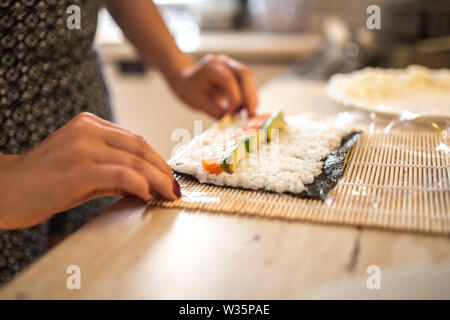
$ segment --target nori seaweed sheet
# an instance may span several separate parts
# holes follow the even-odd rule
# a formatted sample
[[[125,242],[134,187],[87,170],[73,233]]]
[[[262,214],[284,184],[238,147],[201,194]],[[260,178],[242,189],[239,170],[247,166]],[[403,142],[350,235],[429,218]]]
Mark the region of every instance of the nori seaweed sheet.
[[[286,194],[300,198],[309,199],[320,200],[324,201],[331,190],[338,182],[343,174],[345,157],[352,146],[358,140],[361,133],[359,132],[353,132],[342,138],[340,147],[332,151],[326,158],[322,160],[324,163],[321,174],[314,179],[313,183],[305,185],[305,190],[298,194],[288,192],[284,193]],[[194,176],[180,172],[174,171],[178,174],[192,179],[197,180]],[[264,190],[258,190],[256,191],[273,193],[275,192]],[[243,189],[239,187],[223,186],[221,187],[234,188]]]
[[[334,150],[324,159],[324,165],[322,169],[322,173],[314,179],[313,183],[305,185],[305,190],[299,194],[292,194],[297,197],[321,200],[325,200],[329,192],[337,183],[343,174],[345,157],[352,146],[358,140],[361,133],[359,132],[353,132],[341,139],[341,146]]]

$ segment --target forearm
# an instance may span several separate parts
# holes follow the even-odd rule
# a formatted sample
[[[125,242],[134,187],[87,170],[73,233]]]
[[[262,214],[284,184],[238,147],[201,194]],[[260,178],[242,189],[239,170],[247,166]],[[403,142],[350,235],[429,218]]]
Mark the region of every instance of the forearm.
[[[57,213],[66,211],[90,200],[106,196],[135,195],[147,201],[157,194],[170,200],[181,198],[180,187],[174,178],[172,170],[163,158],[140,136],[124,128],[86,112],[78,115],[32,149],[21,155],[0,156],[0,229],[24,228],[39,224]]]
[[[136,48],[143,59],[150,63],[150,62],[158,67],[170,83],[184,67],[192,65],[193,63],[192,59],[178,48],[163,20],[156,5],[151,0],[134,0],[130,1],[118,0],[106,0],[105,2],[108,10],[123,31],[125,35]]]
[[[11,181],[11,175],[10,164],[14,162],[20,156],[14,155],[5,155],[0,152],[0,229],[14,229],[20,226],[16,223],[16,217],[12,208],[12,202],[14,202],[15,198],[11,193],[11,189],[13,181]]]

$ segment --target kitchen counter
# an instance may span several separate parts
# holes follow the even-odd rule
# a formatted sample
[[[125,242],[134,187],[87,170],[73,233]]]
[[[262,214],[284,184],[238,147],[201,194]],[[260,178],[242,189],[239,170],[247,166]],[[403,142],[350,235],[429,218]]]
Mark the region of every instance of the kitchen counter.
[[[247,31],[227,31],[213,32],[202,32],[198,35],[198,39],[194,39],[183,51],[199,58],[207,54],[225,54],[244,61],[261,61],[275,63],[290,63],[296,59],[308,56],[320,50],[323,46],[323,40],[321,36],[317,34],[292,34],[270,33]],[[125,39],[121,38],[111,40],[110,37],[98,35],[96,41],[106,59],[124,59],[137,57],[135,50]]]
[[[436,236],[362,228],[288,221],[244,216],[152,207],[135,198],[126,198],[119,201],[106,211],[55,247],[0,291],[0,298],[7,299],[235,299],[356,298],[450,298],[450,237]],[[284,109],[289,113],[313,112],[325,115],[341,111],[323,96],[323,83],[284,79],[269,82],[261,90],[261,110]],[[66,289],[67,268],[71,265],[79,265],[81,272],[81,290]],[[370,290],[366,287],[367,267],[375,265],[381,269],[381,290]],[[288,98],[282,91],[294,87],[299,99]]]

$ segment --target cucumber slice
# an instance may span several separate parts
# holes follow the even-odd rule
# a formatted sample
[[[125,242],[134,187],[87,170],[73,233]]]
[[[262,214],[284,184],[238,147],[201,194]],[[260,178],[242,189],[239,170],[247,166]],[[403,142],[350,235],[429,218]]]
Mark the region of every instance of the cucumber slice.
[[[255,131],[255,132],[251,134],[244,137],[243,136],[243,140],[245,144],[246,152],[249,153],[253,151],[258,149],[259,143],[258,135],[259,137],[259,135],[257,131]]]
[[[262,128],[262,130],[266,133],[267,137],[267,141],[270,141],[272,136],[272,130],[277,130],[284,128],[286,124],[284,120],[284,114],[282,111],[278,111],[276,112],[275,112],[267,119]]]
[[[245,159],[247,151],[246,150],[245,141],[240,141],[231,146],[229,150],[228,154],[222,162],[221,166],[225,171],[229,173],[233,173],[239,163],[240,162],[244,159]]]

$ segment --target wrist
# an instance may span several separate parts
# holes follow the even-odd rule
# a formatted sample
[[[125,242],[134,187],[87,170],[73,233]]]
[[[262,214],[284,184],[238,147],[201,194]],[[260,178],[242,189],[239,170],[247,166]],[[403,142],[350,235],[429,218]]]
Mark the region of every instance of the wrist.
[[[173,89],[177,89],[177,84],[187,70],[195,66],[195,62],[193,58],[189,55],[179,51],[177,54],[170,58],[168,62],[164,68],[160,68],[166,80]]]

